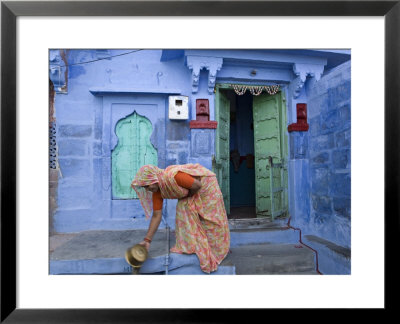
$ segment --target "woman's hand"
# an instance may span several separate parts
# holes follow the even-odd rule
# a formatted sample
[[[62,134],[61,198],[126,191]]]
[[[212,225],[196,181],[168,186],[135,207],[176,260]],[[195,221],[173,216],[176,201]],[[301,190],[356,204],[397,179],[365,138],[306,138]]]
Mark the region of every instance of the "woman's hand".
[[[189,189],[188,192],[187,197],[191,197],[198,192],[193,190],[194,189]]]
[[[197,193],[201,188],[201,181],[196,178],[195,179],[191,188],[190,188],[187,196],[190,197],[191,197]]]
[[[150,244],[149,242],[145,241],[141,241],[139,244],[145,247],[147,251],[148,252],[149,252]]]

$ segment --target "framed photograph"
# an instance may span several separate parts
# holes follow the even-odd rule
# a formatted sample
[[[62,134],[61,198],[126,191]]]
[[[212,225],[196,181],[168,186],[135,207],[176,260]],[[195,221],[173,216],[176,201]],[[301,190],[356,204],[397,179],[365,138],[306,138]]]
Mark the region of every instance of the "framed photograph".
[[[400,3],[396,1],[185,1],[1,1],[1,323],[37,322],[68,323],[105,322],[223,322],[240,311],[311,308],[361,308],[392,309],[390,296],[397,281],[393,268],[393,239],[398,235],[399,157],[399,111]],[[165,259],[164,240],[186,236],[175,228],[175,213],[200,192],[205,174],[216,178],[231,235],[227,261],[215,267],[197,253],[200,262],[170,255],[170,243]],[[173,169],[177,165],[194,184],[176,189],[171,197],[180,203],[165,202],[160,230],[154,235],[148,228],[146,196],[153,189],[169,197],[159,178],[155,189],[137,175],[144,164]],[[118,256],[121,250],[143,239],[142,246],[158,246],[163,252],[143,265],[133,255]],[[286,270],[270,255],[287,253],[285,248],[308,257],[312,267]],[[283,239],[288,245],[266,255],[256,249],[257,244],[281,243]],[[283,230],[265,239],[257,229]],[[236,248],[252,245],[243,257],[235,259]],[[260,136],[267,129],[277,129],[276,133]],[[249,250],[260,262],[251,264]],[[202,230],[221,233],[208,225]],[[215,187],[210,194],[210,204],[215,199]],[[208,276],[209,271],[230,276]],[[211,253],[222,250],[223,241]],[[149,276],[131,276],[136,271]],[[221,132],[226,121],[228,134]],[[131,156],[145,156],[138,162]],[[269,259],[268,267],[260,261]],[[108,240],[107,246],[98,242]]]

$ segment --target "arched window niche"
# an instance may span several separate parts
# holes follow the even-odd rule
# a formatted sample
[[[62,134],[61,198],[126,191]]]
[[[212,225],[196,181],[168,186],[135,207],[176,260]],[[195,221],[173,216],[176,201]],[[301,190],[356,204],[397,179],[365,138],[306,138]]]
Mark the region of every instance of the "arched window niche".
[[[136,112],[118,121],[115,127],[115,133],[119,141],[112,152],[112,199],[134,199],[138,198],[135,192],[130,185],[137,172],[141,166],[149,164],[158,165],[158,158],[157,151],[151,143],[150,138],[153,131],[152,125],[149,119],[136,113]]]

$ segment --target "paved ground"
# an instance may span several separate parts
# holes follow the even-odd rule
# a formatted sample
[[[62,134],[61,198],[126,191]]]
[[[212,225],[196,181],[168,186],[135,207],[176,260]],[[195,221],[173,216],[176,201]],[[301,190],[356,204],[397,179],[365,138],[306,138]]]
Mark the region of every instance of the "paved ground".
[[[231,251],[222,263],[220,267],[232,268],[236,274],[315,274],[314,255],[312,251],[292,241],[287,243],[280,241],[273,243],[267,241],[271,238],[281,235],[285,241],[285,237],[291,234],[278,229],[275,230],[270,228],[251,232],[239,229],[231,232],[235,237],[235,244],[231,247]],[[74,234],[62,234],[51,236],[49,242],[50,260],[59,269],[61,263],[69,264],[70,269],[89,269],[81,264],[86,260],[90,260],[92,269],[96,269],[93,264],[98,260],[97,268],[110,266],[107,260],[119,260],[120,264],[125,262],[123,260],[126,249],[141,241],[147,230],[129,230],[127,231],[91,231]],[[168,245],[167,238],[167,233],[165,229],[160,229],[154,237],[149,253],[149,259],[163,261],[166,254]],[[195,256],[187,257],[186,261],[177,260],[187,264],[180,265],[182,274],[186,268],[186,274],[197,267],[194,263],[198,262]],[[170,242],[168,246],[172,247],[175,241],[174,231],[170,231]],[[174,254],[175,261],[182,257]],[[249,237],[258,239],[252,241]]]

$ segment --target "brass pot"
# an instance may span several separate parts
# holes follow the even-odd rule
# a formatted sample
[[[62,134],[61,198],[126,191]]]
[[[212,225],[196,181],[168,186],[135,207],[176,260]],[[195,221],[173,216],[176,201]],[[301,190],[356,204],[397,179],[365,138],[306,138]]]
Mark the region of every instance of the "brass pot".
[[[138,271],[141,266],[142,266],[143,262],[147,259],[148,255],[147,249],[143,246],[139,244],[137,244],[127,249],[125,253],[125,258],[127,262],[128,263],[135,269]]]

